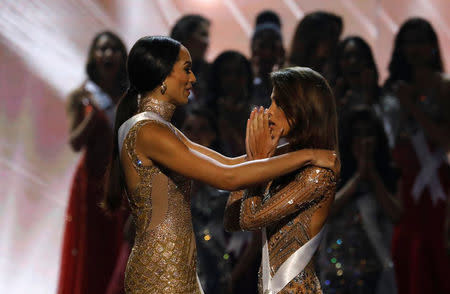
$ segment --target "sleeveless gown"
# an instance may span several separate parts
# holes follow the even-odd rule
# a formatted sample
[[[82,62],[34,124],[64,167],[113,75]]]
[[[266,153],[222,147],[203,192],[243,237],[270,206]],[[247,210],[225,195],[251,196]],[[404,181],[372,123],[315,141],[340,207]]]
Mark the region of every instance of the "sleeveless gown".
[[[130,207],[136,229],[135,243],[128,261],[125,277],[125,292],[129,294],[148,293],[171,293],[198,294],[202,292],[196,273],[196,257],[195,238],[192,226],[190,204],[190,192],[191,184],[190,180],[161,166],[155,165],[149,166],[143,165],[135,150],[136,138],[142,126],[149,123],[156,123],[165,127],[176,134],[176,130],[169,122],[163,119],[167,107],[163,104],[156,106],[152,112],[148,111],[136,115],[123,124],[119,131],[119,150],[125,149],[140,180],[138,186],[128,194]],[[167,210],[155,226],[150,227],[152,216],[157,214],[152,208],[152,200],[157,198],[167,200]],[[162,103],[157,101],[153,103]]]
[[[90,103],[94,104],[97,109],[94,115],[95,125],[85,147],[84,153],[77,167],[71,188],[68,206],[66,212],[61,261],[57,294],[78,294],[105,293],[111,278],[117,259],[122,241],[122,215],[107,216],[99,205],[103,197],[103,177],[112,149],[112,144],[106,144],[112,141],[111,114],[99,102],[99,98],[95,95],[105,95],[97,85],[96,91],[92,91],[93,83],[89,80],[85,85],[75,90],[71,95],[71,102],[80,103],[89,96]]]

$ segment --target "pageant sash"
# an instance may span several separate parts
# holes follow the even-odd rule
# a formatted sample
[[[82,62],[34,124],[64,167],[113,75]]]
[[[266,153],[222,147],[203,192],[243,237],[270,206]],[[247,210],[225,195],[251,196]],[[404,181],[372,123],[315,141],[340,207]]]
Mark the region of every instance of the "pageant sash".
[[[172,129],[171,124],[166,121],[158,114],[153,112],[143,112],[135,115],[123,123],[120,127],[118,131],[118,138],[119,152],[123,151],[122,150],[123,144],[126,137],[128,133],[133,126],[140,121],[145,120],[150,120],[157,121],[167,126]]]
[[[360,215],[362,222],[362,226],[380,262],[384,268],[391,268],[393,265],[390,252],[390,248],[388,247],[389,241],[386,241],[386,236],[382,234],[382,224],[380,220],[378,220],[378,207],[375,197],[372,193],[366,193],[360,196],[359,196],[356,202]]]
[[[105,112],[109,122],[112,129],[114,128],[115,116],[115,106],[110,96],[105,92],[96,84],[92,80],[87,80],[84,87],[86,90],[92,94],[91,98],[92,100],[98,108]]]
[[[196,274],[196,278],[198,283],[199,289],[201,294],[204,294],[204,292],[202,288],[202,286],[197,273]]]
[[[445,155],[439,148],[432,154],[427,145],[423,131],[419,130],[411,139],[414,148],[421,165],[421,169],[415,180],[412,191],[412,196],[416,202],[419,200],[422,193],[425,188],[429,188],[431,199],[434,205],[440,200],[446,201],[446,195],[440,181],[438,171],[441,164],[445,162]]]
[[[263,294],[275,294],[282,290],[290,281],[303,271],[313,256],[320,243],[325,227],[324,225],[319,233],[302,246],[287,259],[279,268],[273,277],[270,275],[270,270],[267,235],[266,234],[266,229],[262,229],[262,240],[263,244],[262,257],[262,276]]]

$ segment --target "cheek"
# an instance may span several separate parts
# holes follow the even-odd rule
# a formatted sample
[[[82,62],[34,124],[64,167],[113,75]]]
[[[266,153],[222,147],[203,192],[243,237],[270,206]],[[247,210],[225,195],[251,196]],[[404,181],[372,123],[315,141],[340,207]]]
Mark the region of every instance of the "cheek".
[[[189,76],[188,74],[184,74],[182,77],[180,82],[183,86],[183,88],[188,84],[189,80]]]

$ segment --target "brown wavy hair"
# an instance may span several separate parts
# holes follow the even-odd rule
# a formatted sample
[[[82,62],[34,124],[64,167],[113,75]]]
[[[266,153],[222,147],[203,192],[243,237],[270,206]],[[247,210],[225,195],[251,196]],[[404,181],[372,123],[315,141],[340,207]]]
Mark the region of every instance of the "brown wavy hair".
[[[271,78],[275,94],[273,98],[278,107],[282,109],[288,121],[290,128],[287,138],[289,141],[292,149],[296,150],[306,148],[335,150],[337,154],[339,150],[338,143],[337,118],[336,108],[334,96],[328,83],[322,75],[312,69],[304,67],[292,67],[271,73]]]

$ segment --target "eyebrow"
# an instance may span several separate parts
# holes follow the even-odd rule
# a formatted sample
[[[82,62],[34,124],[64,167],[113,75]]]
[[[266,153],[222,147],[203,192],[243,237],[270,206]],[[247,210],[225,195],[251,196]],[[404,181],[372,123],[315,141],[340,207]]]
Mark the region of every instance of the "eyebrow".
[[[192,64],[192,62],[190,61],[185,61],[184,65],[185,64],[186,66],[186,64],[191,66]]]

